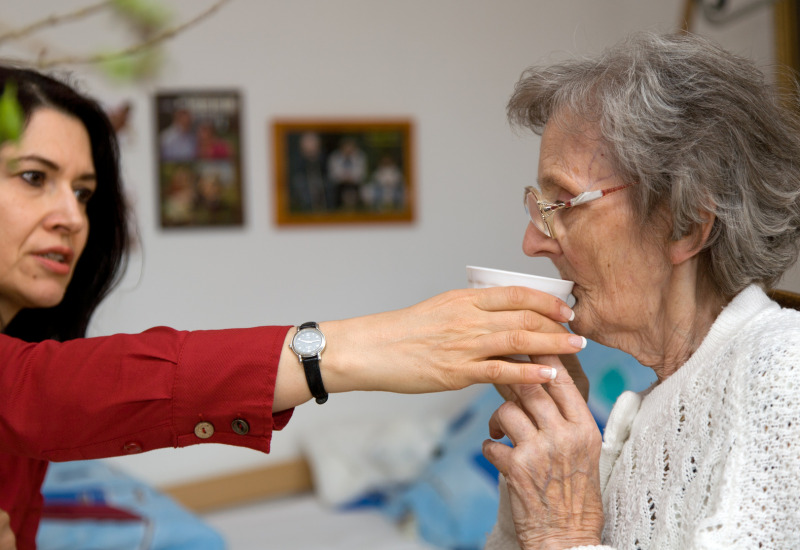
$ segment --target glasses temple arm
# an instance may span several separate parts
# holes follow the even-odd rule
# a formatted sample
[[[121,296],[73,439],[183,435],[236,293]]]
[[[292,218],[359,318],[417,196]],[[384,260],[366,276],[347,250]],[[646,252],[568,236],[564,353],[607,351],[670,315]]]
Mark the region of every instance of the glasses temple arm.
[[[602,190],[589,191],[581,193],[565,203],[565,207],[573,207],[602,197],[616,191],[624,189],[634,184],[630,183]]]
[[[566,202],[565,206],[569,207],[573,207],[587,202],[601,198],[605,193],[601,190],[597,190],[595,191],[591,191],[583,192]]]

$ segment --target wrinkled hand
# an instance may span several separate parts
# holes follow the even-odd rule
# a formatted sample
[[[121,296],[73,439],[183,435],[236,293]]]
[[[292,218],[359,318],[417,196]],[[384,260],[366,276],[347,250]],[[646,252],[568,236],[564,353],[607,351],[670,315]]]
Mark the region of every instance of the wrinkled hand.
[[[564,325],[572,312],[561,300],[545,293],[521,287],[498,287],[483,289],[464,289],[447,292],[405,309],[327,324],[323,329],[330,344],[324,354],[325,382],[330,391],[379,390],[406,393],[417,393],[459,389],[475,383],[540,383],[549,379],[549,368],[542,374],[540,365],[510,360],[503,357],[513,355],[573,354],[581,350],[585,340],[568,332]]]
[[[599,478],[600,433],[582,395],[556,356],[535,358],[540,362],[557,368],[557,378],[546,386],[537,384],[510,386],[515,396],[502,405],[492,416],[489,425],[491,437],[497,439],[507,435],[513,444],[513,448],[495,441],[486,440],[483,447],[484,456],[504,475],[508,486],[512,515],[518,541],[523,550],[544,548],[556,549],[599,544],[604,523]]]
[[[583,370],[577,355],[572,354],[570,355],[559,355],[558,358],[566,369],[570,377],[580,393],[584,400],[588,402],[590,387],[590,383],[588,378]]]
[[[6,511],[0,510],[0,550],[16,550],[16,539],[10,525],[10,519]]]
[[[572,354],[568,355],[560,355],[559,359],[566,369],[584,400],[588,402],[590,387],[590,381],[583,370],[577,355]],[[495,387],[502,397],[507,400],[517,401],[517,397],[509,385],[495,384]],[[535,358],[530,359],[535,362]]]

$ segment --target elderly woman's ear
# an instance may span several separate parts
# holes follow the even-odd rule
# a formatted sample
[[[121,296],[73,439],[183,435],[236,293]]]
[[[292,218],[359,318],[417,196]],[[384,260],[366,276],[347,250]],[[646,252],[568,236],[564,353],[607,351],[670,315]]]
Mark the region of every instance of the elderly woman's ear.
[[[680,239],[673,241],[669,245],[670,260],[673,265],[678,265],[696,256],[701,251],[708,240],[710,234],[714,223],[716,219],[715,215],[709,212],[702,213],[702,222],[694,227],[694,230],[688,233]]]

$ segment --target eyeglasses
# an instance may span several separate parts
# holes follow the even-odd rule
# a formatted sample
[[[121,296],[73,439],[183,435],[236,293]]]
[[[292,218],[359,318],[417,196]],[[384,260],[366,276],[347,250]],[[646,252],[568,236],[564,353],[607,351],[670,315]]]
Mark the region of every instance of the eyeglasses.
[[[554,215],[557,211],[574,207],[599,199],[611,193],[630,187],[634,182],[607,189],[583,192],[567,201],[548,202],[541,197],[541,191],[531,186],[525,187],[524,203],[526,211],[535,227],[547,237],[556,238],[556,234],[552,221]]]

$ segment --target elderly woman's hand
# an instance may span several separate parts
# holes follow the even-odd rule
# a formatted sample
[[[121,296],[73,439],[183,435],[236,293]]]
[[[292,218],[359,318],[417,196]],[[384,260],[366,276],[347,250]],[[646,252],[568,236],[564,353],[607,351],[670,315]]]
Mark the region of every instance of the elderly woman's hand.
[[[588,401],[589,396],[590,384],[588,378],[583,370],[577,355],[571,354],[567,355],[560,355],[559,359],[566,369],[580,393],[585,401]],[[500,395],[507,400],[517,401],[517,396],[509,385],[499,384],[494,385]],[[535,362],[537,359],[533,356],[530,360]]]
[[[599,461],[601,438],[598,428],[580,392],[557,357],[536,357],[541,364],[548,364],[557,369],[557,378],[546,387],[538,384],[510,386],[516,398],[508,400],[493,415],[490,421],[490,435],[495,439],[507,435],[513,443],[513,447],[494,441],[485,441],[483,449],[484,455],[503,475],[507,482],[513,520],[521,549],[546,548],[550,549],[599,544],[604,522],[599,480]]]
[[[11,528],[9,515],[4,511],[0,509],[0,550],[16,550],[16,541],[15,536]]]

